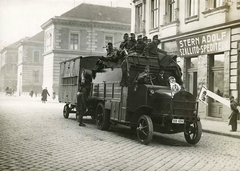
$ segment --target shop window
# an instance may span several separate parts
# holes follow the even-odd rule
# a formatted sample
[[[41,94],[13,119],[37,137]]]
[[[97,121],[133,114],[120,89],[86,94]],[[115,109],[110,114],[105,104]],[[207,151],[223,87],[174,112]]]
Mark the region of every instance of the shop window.
[[[187,73],[187,82],[186,87],[188,91],[192,93],[196,98],[197,94],[197,75],[198,67],[197,69],[198,63],[198,57],[194,57],[192,58],[188,58],[186,59]]]
[[[209,90],[222,97],[224,93],[224,55],[223,53],[221,54],[215,54],[209,55],[210,68],[209,79]],[[209,111],[210,116],[215,117],[221,118],[222,116],[222,104],[215,99],[210,98],[209,100],[210,108],[209,107],[210,113]]]
[[[79,35],[77,34],[72,34],[74,33],[70,34],[70,49],[73,50],[78,50],[79,40]]]
[[[223,92],[224,78],[224,73],[223,75],[224,67],[224,54],[218,54],[216,55],[211,55],[210,58],[211,70],[211,74],[210,79],[212,79],[212,84],[213,82],[212,88],[213,92],[221,96],[223,96]]]
[[[136,32],[141,32],[142,30],[142,4],[138,5],[136,7]]]
[[[151,0],[151,27],[153,28],[157,28],[159,24],[158,22],[159,20],[158,16],[159,17],[158,13],[159,13],[158,9],[159,5],[159,0]]]

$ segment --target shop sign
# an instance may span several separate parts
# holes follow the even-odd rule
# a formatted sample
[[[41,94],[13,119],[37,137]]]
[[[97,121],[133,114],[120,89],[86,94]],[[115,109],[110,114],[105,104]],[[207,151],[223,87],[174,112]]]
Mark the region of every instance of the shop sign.
[[[186,37],[175,40],[177,41],[177,43],[179,54],[179,56],[184,57],[191,56],[195,56],[213,53],[217,52],[221,52],[225,51],[230,50],[230,29],[223,29],[225,30],[216,31],[198,35],[194,36]]]

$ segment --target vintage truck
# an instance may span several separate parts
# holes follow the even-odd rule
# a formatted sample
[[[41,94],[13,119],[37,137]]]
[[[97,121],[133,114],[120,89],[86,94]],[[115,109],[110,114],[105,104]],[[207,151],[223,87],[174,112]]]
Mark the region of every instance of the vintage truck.
[[[143,144],[147,144],[151,142],[154,131],[167,134],[170,134],[183,132],[186,140],[189,144],[197,144],[201,138],[202,132],[202,128],[198,112],[198,103],[196,97],[182,88],[181,69],[171,57],[167,57],[166,60],[159,60],[159,58],[150,58],[134,55],[130,55],[123,59],[117,62],[105,61],[101,61],[101,67],[95,65],[99,62],[99,57],[94,56],[84,57],[79,57],[65,61],[60,64],[60,74],[59,101],[66,103],[63,109],[63,114],[66,119],[70,113],[76,113],[77,97],[78,90],[82,86],[87,89],[87,96],[86,103],[87,109],[84,115],[92,116],[96,121],[97,128],[101,130],[107,130],[112,125],[122,124],[130,127],[131,129],[136,130],[139,141]],[[172,82],[168,79],[174,77],[176,82]],[[149,72],[142,74],[147,67]],[[139,79],[140,75],[145,79]]]

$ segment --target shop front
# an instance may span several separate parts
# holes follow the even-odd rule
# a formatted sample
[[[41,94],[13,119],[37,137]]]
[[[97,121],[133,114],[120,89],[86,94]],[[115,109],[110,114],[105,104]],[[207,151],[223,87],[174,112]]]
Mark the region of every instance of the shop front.
[[[179,38],[176,40],[178,49],[179,56],[184,59],[184,63],[183,76],[185,84],[185,88],[197,97],[198,94],[202,86],[206,86],[209,90],[222,97],[227,98],[229,97],[229,70],[230,66],[231,34],[231,28],[212,31]],[[199,104],[199,113],[201,117],[208,117],[221,118],[223,117],[224,105],[220,103],[217,99],[208,98],[207,101],[208,105],[203,104]]]

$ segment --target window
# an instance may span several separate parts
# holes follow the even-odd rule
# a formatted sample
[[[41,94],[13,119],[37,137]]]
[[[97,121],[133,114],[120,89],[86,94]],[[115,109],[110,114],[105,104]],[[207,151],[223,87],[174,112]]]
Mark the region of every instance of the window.
[[[187,0],[187,17],[195,16],[198,15],[198,0]]]
[[[70,49],[73,50],[78,50],[79,38],[78,34],[71,34],[70,37]]]
[[[168,0],[168,4],[167,9],[168,7],[167,11],[168,11],[169,22],[173,22],[175,19],[175,10],[174,6],[175,2],[174,0]]]
[[[188,91],[192,93],[196,98],[197,94],[197,78],[198,74],[197,76],[198,66],[198,57],[191,57],[193,58],[188,58],[186,59],[187,73],[187,84],[186,84]]]
[[[39,51],[34,51],[33,62],[35,63],[39,63],[40,58],[40,54]]]
[[[141,4],[137,6],[136,7],[136,32],[138,32],[142,31],[142,4]]]
[[[159,1],[157,0],[151,0],[151,27],[153,28],[157,28],[159,24],[158,23],[159,18],[158,17],[158,11]]]
[[[213,8],[215,8],[219,7],[223,5],[223,1],[222,3],[223,0],[214,0],[213,3]]]
[[[39,82],[39,71],[33,71],[33,80],[35,83]]]
[[[206,6],[207,4],[206,9],[211,9],[219,7],[223,5],[223,0],[206,0]]]
[[[113,44],[113,37],[111,36],[105,36],[105,46],[107,46],[108,42],[112,42]]]

